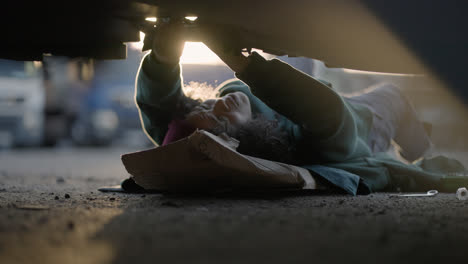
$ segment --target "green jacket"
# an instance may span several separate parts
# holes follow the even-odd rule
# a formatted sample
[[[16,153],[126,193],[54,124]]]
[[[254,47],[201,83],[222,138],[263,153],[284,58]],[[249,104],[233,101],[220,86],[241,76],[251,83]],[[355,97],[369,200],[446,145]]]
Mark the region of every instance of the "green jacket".
[[[320,81],[299,71],[287,64],[275,59],[268,61],[254,52],[248,66],[242,73],[236,75],[240,80],[225,82],[219,91],[219,96],[238,91],[245,93],[250,99],[253,114],[261,114],[270,119],[276,119],[281,129],[286,130],[290,138],[297,146],[298,156],[302,157],[301,165],[315,175],[321,177],[327,182],[351,194],[364,193],[383,190],[424,191],[428,189],[441,188],[441,179],[445,177],[444,172],[461,172],[466,170],[459,162],[441,157],[418,164],[405,164],[395,160],[385,153],[372,153],[366,142],[372,123],[372,113],[366,106],[351,103]],[[136,101],[140,111],[142,123],[146,132],[157,144],[161,143],[167,131],[167,125],[172,119],[176,104],[183,95],[181,74],[179,65],[170,66],[159,63],[151,56],[146,56],[143,61],[137,78],[136,93]]]

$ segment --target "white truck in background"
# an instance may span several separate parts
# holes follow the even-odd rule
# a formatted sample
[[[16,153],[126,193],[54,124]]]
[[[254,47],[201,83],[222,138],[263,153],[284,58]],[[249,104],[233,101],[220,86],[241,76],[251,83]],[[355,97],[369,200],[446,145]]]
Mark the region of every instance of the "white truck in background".
[[[14,146],[38,146],[42,144],[44,133],[44,120],[45,94],[43,88],[43,81],[40,69],[40,63],[6,60],[0,59],[0,148],[6,148]]]

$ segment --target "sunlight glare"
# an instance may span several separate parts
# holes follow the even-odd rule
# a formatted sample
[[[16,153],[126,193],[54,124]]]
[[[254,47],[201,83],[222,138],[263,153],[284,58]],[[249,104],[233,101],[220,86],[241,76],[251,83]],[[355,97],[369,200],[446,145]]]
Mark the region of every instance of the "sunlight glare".
[[[155,17],[148,17],[144,19],[147,21],[154,22],[158,21],[157,20],[157,18]]]
[[[138,42],[130,42],[129,44],[131,48],[140,50],[142,49],[144,44],[143,42],[145,34],[144,33],[140,31],[140,41]]]
[[[179,61],[183,64],[204,64],[213,65],[224,64],[224,62],[213,52],[204,44],[200,42],[186,42],[185,44],[183,53]],[[140,32],[140,42],[134,42],[128,43],[132,48],[141,50],[143,46],[143,42],[145,34],[142,32]]]
[[[184,51],[181,58],[181,64],[210,64],[214,65],[219,64],[223,64],[222,60],[204,44],[200,42],[186,42],[185,44]]]

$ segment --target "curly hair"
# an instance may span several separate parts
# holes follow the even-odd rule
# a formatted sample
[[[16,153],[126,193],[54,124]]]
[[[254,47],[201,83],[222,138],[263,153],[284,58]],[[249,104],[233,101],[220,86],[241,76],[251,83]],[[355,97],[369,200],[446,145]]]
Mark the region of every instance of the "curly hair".
[[[176,104],[176,109],[173,114],[172,118],[175,119],[185,119],[188,114],[197,106],[203,103],[202,102],[202,101],[198,99],[194,99],[190,97],[185,96],[181,96]]]
[[[269,120],[262,115],[257,115],[246,123],[227,132],[228,135],[239,140],[240,142],[237,150],[241,153],[247,155],[290,164],[295,164],[294,154],[295,146],[289,138],[287,132],[281,129],[276,120]]]

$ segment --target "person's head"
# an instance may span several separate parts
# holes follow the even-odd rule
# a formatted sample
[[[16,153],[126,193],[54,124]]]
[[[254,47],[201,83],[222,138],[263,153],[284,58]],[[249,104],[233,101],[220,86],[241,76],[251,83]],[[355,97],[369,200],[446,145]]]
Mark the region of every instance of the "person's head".
[[[207,100],[192,109],[188,114],[185,119],[188,123],[197,128],[210,131],[219,129],[224,130],[229,130],[236,129],[252,119],[252,113],[249,99],[243,92],[233,92],[235,93],[230,93],[220,98]]]
[[[229,136],[237,139],[240,143],[237,149],[240,153],[256,157],[293,164],[297,161],[293,155],[295,144],[290,141],[288,133],[280,128],[276,120],[270,120],[260,114],[252,114],[249,98],[243,92],[235,92],[216,99],[210,99],[203,102],[186,97],[178,103],[178,109],[174,115],[169,135],[180,134],[167,141],[170,142],[189,135],[196,129],[202,129],[219,136],[223,132]]]

